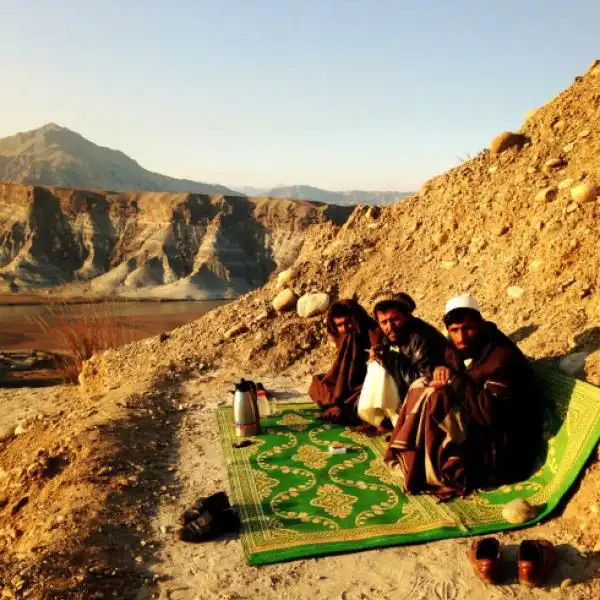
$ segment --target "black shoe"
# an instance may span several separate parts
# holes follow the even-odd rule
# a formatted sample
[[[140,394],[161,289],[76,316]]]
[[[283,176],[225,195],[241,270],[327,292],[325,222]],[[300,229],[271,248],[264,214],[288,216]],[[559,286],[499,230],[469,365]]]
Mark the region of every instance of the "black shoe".
[[[221,491],[214,494],[208,497],[201,497],[197,499],[190,509],[186,510],[181,516],[180,519],[181,524],[185,525],[189,522],[200,517],[201,514],[207,512],[214,516],[223,511],[232,508],[226,493]]]
[[[207,512],[188,522],[178,533],[179,538],[183,541],[196,543],[213,540],[226,533],[239,531],[241,524],[240,520],[236,512],[232,509],[227,509],[214,516]]]

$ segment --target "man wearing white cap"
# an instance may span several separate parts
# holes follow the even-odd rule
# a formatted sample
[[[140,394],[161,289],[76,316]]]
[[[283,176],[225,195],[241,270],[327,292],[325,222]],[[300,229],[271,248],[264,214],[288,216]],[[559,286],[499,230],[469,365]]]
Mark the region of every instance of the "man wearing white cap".
[[[465,294],[451,299],[446,306],[444,318],[450,343],[446,351],[444,365],[435,368],[431,381],[412,386],[401,410],[386,455],[386,461],[403,472],[406,492],[432,492],[442,499],[466,494],[477,488],[506,484],[525,479],[532,470],[536,440],[539,434],[540,412],[533,388],[530,368],[527,360],[515,344],[492,323],[484,320],[475,298]]]

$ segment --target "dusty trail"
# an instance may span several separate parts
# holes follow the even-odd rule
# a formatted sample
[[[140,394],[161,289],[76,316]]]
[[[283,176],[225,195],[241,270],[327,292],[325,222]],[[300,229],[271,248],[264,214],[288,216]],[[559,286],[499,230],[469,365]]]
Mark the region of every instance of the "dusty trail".
[[[564,543],[565,535],[555,520],[532,529],[499,536],[505,545],[508,557],[514,561],[518,542],[528,537],[547,537],[559,545],[560,564],[547,589],[530,591],[517,584],[487,587],[477,579],[466,559],[468,540],[448,540],[426,544],[383,549],[258,567],[247,567],[237,536],[203,544],[185,544],[175,536],[178,514],[198,496],[229,488],[216,429],[215,408],[228,397],[226,392],[234,378],[230,372],[221,371],[213,375],[189,381],[181,387],[181,402],[186,405],[186,415],[182,420],[178,436],[179,462],[176,475],[181,495],[177,502],[162,502],[152,526],[161,548],[150,570],[157,575],[157,588],[147,590],[151,597],[174,600],[228,599],[294,599],[333,598],[347,600],[403,599],[476,600],[508,598],[547,598],[549,592],[556,598],[593,598],[600,588],[592,579],[600,567],[598,555],[581,555],[574,546]],[[307,387],[307,378],[282,377],[263,380],[267,388],[289,398],[302,397]],[[561,583],[570,577],[575,583],[561,587]]]

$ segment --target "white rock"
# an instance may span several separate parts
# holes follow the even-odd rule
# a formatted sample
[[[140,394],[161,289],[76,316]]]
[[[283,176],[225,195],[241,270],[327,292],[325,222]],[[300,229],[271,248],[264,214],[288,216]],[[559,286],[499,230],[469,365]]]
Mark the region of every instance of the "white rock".
[[[22,424],[18,424],[15,428],[14,431],[14,435],[17,436],[18,436],[24,433],[25,431],[25,429]]]
[[[297,312],[300,317],[308,318],[325,313],[329,307],[330,302],[330,298],[328,294],[321,292],[303,295],[298,301],[297,306]]]
[[[583,138],[587,137],[591,134],[591,130],[589,129],[585,129],[578,133],[578,138]]]
[[[576,352],[562,358],[559,363],[559,370],[569,375],[573,375],[580,371],[584,368],[586,359],[588,355],[586,352]]]
[[[551,186],[544,188],[538,192],[534,198],[534,202],[548,202],[553,200],[556,196],[557,192],[556,188]]]
[[[10,426],[4,425],[6,426],[0,426],[0,442],[3,442],[8,440],[12,438],[14,434],[15,429],[14,426]]]
[[[277,276],[277,283],[279,287],[285,287],[290,284],[293,280],[295,276],[295,271],[291,267],[281,272]]]
[[[563,147],[563,151],[566,153],[568,153],[572,151],[575,146],[575,142],[570,142]]]
[[[572,178],[568,178],[563,180],[558,184],[558,189],[561,190],[567,189],[571,187],[573,185],[574,181]]]
[[[496,165],[489,167],[488,172],[491,174],[495,173],[498,169],[498,166]]]
[[[530,262],[529,267],[532,270],[537,270],[543,265],[543,261],[540,259],[534,259],[534,260]]]
[[[451,269],[457,266],[457,262],[455,261],[443,261],[439,264],[441,268],[447,270]]]
[[[507,503],[502,510],[502,515],[504,519],[510,523],[524,523],[536,517],[536,510],[526,501],[522,499],[516,499]]]
[[[573,200],[579,203],[594,201],[598,195],[598,186],[591,184],[583,183],[571,189],[571,196]]]
[[[293,291],[287,288],[278,293],[272,303],[273,308],[279,312],[282,312],[292,310],[295,308],[297,301],[297,297]]]
[[[507,295],[512,298],[517,299],[521,298],[524,295],[525,291],[524,289],[518,286],[511,286],[507,288]]]

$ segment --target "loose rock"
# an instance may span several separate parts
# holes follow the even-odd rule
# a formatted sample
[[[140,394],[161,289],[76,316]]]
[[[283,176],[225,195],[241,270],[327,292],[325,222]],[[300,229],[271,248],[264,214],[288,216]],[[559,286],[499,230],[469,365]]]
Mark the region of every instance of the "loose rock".
[[[559,363],[559,370],[565,373],[570,375],[574,375],[580,371],[584,368],[586,359],[588,355],[586,352],[576,352],[562,358]]]
[[[446,232],[439,232],[435,234],[434,233],[433,239],[434,245],[439,246],[445,243],[448,239],[448,233]]]
[[[494,154],[499,154],[513,147],[522,148],[528,140],[526,136],[521,134],[505,131],[496,136],[490,145],[490,151]]]
[[[277,283],[281,288],[288,286],[293,280],[295,276],[295,272],[294,272],[293,268],[289,268],[277,274]]]
[[[558,189],[561,190],[567,189],[571,187],[573,185],[574,181],[572,178],[568,178],[563,180],[558,184]]]
[[[588,202],[593,201],[597,198],[598,194],[598,187],[592,184],[583,183],[571,189],[571,196],[574,201],[580,203]]]
[[[524,289],[518,286],[511,286],[507,288],[507,295],[512,298],[517,299],[521,298],[524,295],[525,291]]]
[[[457,266],[457,262],[455,261],[443,261],[439,264],[441,268],[447,270],[451,269]]]
[[[295,293],[291,289],[286,288],[279,293],[274,299],[272,303],[274,309],[279,312],[283,312],[295,309],[295,307],[298,299]]]
[[[515,499],[505,505],[502,511],[502,516],[507,522],[515,524],[520,523],[524,523],[531,520],[536,517],[537,511],[528,502],[522,499]]]
[[[306,294],[299,299],[297,305],[297,312],[300,317],[307,318],[325,313],[329,307],[330,302],[330,298],[328,294],[321,292],[318,293]]]
[[[564,159],[560,158],[549,158],[544,164],[545,168],[550,169],[557,169],[562,167],[566,165],[566,161]]]
[[[14,426],[10,426],[6,425],[7,426],[0,426],[0,442],[3,442],[8,440],[12,438],[14,434],[15,430]]]
[[[244,324],[240,324],[233,327],[228,330],[224,333],[224,339],[228,340],[239,335],[248,331],[248,327]]]
[[[534,202],[548,202],[553,201],[556,197],[557,193],[557,189],[552,186],[541,189],[534,198]]]

